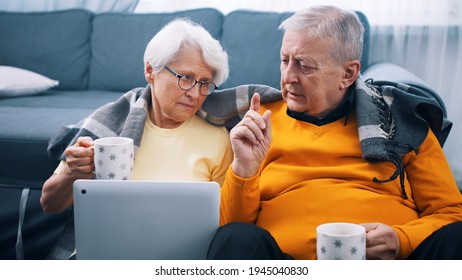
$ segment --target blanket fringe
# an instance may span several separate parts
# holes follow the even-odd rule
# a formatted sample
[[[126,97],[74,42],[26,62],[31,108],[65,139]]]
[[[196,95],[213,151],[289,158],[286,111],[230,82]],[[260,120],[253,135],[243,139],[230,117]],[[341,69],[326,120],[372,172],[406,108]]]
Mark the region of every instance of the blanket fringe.
[[[376,177],[373,178],[373,181],[379,183],[389,182],[396,179],[399,175],[401,189],[402,193],[404,199],[408,199],[408,196],[406,192],[404,183],[405,177],[405,169],[403,165],[401,157],[394,151],[388,151],[388,154],[390,158],[390,161],[394,164],[396,168],[393,174],[387,179],[379,179]]]

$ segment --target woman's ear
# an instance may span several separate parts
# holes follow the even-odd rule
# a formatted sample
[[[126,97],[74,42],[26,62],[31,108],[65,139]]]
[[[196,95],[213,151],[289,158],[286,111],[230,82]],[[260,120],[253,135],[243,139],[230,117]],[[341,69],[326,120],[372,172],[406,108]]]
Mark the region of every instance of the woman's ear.
[[[356,80],[360,72],[360,61],[358,60],[351,60],[353,61],[348,61],[344,66],[344,72],[343,77],[341,83],[341,89],[345,89],[352,85]]]
[[[152,67],[149,62],[146,62],[144,69],[145,78],[148,84],[152,84],[154,81],[154,74],[155,74]]]

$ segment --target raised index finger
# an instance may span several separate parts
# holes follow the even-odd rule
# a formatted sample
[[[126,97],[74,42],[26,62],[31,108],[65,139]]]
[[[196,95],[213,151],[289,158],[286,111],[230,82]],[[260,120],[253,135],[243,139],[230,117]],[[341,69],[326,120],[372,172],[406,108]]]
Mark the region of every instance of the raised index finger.
[[[258,92],[255,92],[251,99],[251,101],[250,108],[248,109],[255,111],[259,113],[260,111],[260,100],[261,100],[260,96]]]

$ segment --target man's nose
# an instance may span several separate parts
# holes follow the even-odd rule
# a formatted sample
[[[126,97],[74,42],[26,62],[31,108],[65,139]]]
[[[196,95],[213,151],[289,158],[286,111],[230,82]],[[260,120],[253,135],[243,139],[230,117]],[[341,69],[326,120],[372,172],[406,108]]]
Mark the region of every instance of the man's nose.
[[[289,63],[281,72],[281,77],[283,82],[288,84],[293,83],[298,81],[298,70],[295,64],[296,63],[290,62]]]

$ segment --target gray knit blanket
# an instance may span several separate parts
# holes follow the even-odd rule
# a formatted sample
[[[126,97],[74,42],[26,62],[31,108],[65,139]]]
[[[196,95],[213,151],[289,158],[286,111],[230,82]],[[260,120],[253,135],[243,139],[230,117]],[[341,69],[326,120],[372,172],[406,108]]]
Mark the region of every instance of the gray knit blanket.
[[[401,160],[402,156],[412,151],[418,152],[418,148],[426,138],[429,127],[433,130],[442,147],[452,126],[451,122],[446,119],[444,105],[430,92],[406,84],[383,81],[375,81],[358,78],[354,85],[355,105],[360,142],[363,158],[369,162],[390,161],[396,166],[396,171],[387,178],[373,178],[374,181],[383,182],[400,178],[403,196],[407,198],[404,188],[404,168]],[[151,98],[150,86],[131,90],[114,102],[108,103],[77,124],[65,127],[50,140],[48,150],[50,157],[64,159],[63,153],[67,146],[73,145],[79,136],[89,136],[94,139],[102,137],[115,136],[131,137],[134,141],[135,147],[139,147]],[[250,100],[254,92],[260,92],[262,104],[282,99],[279,90],[263,85],[243,85],[234,88],[219,90],[208,96],[202,107],[197,114],[214,125],[226,126],[229,130],[244,116],[250,105]]]

